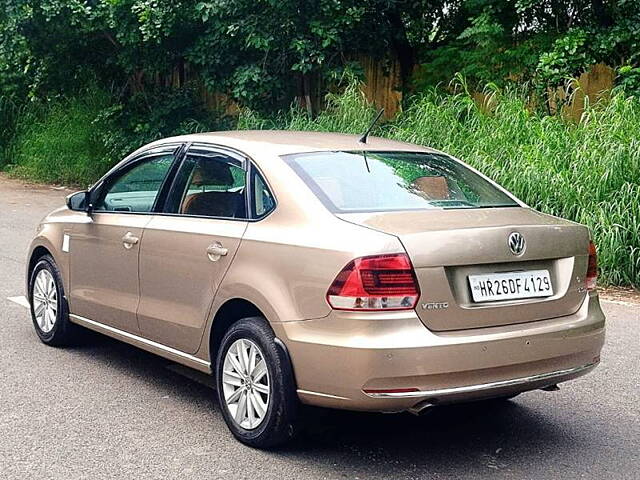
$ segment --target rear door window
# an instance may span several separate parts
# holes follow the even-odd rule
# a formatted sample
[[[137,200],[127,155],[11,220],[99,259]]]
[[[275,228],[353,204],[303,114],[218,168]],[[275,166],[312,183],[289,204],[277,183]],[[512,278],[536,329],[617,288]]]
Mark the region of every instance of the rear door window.
[[[168,199],[165,212],[190,216],[246,219],[246,172],[241,161],[222,153],[206,149],[196,148],[190,149],[178,172],[171,192]]]

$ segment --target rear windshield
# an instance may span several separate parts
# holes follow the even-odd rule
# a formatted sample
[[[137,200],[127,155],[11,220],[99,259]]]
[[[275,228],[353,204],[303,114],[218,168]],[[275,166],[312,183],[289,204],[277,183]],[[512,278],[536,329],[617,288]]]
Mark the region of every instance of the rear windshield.
[[[482,208],[519,206],[514,200],[483,178],[452,158],[442,154],[410,152],[358,152],[339,151],[309,153],[284,156],[285,160],[331,211],[339,213],[430,209],[437,208],[441,209]]]

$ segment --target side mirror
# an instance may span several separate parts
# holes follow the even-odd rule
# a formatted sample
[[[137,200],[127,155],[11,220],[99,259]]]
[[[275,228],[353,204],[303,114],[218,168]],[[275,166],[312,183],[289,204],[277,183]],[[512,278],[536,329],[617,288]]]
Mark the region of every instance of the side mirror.
[[[66,197],[66,204],[69,209],[73,211],[83,211],[89,214],[91,213],[90,195],[89,191],[82,191],[71,194]]]

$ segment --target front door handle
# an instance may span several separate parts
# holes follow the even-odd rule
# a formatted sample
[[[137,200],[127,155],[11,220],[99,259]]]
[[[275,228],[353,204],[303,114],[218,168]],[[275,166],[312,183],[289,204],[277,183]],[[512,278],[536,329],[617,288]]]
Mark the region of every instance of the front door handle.
[[[228,249],[222,246],[221,242],[216,242],[207,247],[206,251],[208,258],[212,261],[218,261],[222,256],[226,256],[228,253]]]
[[[130,249],[139,242],[139,238],[135,236],[130,232],[127,232],[123,237],[122,239],[123,245],[125,249]]]

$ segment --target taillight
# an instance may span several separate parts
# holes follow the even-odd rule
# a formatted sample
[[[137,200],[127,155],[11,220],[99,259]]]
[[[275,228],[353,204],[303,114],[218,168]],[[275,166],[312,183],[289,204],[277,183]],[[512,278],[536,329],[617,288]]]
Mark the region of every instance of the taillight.
[[[586,276],[586,286],[587,290],[595,290],[597,285],[598,270],[597,255],[596,248],[592,240],[589,245],[589,251],[588,266]]]
[[[333,309],[346,310],[398,310],[413,309],[417,303],[420,292],[414,271],[408,256],[404,254],[389,254],[356,258],[347,264],[337,276],[327,292],[327,300]]]

